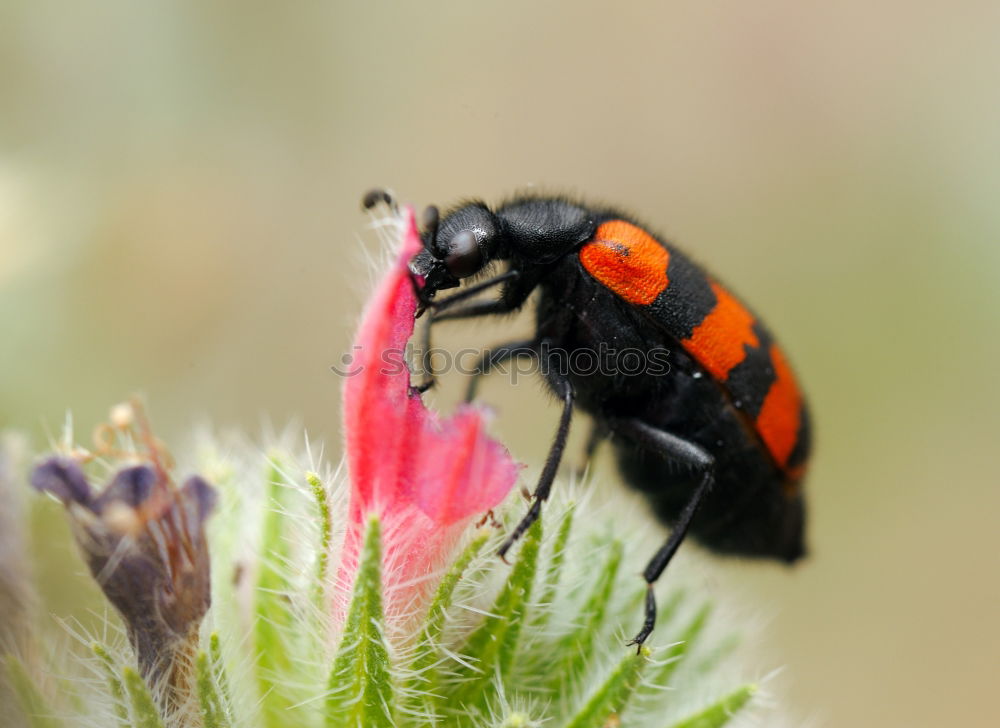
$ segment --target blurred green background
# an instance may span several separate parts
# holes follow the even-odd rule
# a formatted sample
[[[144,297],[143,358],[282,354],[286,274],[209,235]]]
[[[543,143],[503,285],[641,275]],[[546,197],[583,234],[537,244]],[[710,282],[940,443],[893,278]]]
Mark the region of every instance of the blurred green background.
[[[0,15],[0,426],[25,430],[39,449],[70,407],[83,434],[130,392],[144,391],[162,436],[175,441],[204,419],[259,432],[263,418],[280,425],[296,417],[338,456],[338,382],[328,368],[346,349],[371,273],[357,198],[370,185],[387,185],[419,205],[478,195],[490,200],[532,184],[625,204],[734,284],[780,334],[812,398],[818,448],[809,484],[812,558],[799,569],[720,562],[710,576],[769,622],[758,640],[761,670],[785,664],[778,700],[810,724],[838,726],[993,726],[1000,661],[1000,547],[997,539],[1000,327],[1000,5],[994,2],[849,2],[810,7],[798,2],[546,3],[243,3],[4,0]],[[499,408],[498,430],[516,456],[537,464],[556,420],[535,382],[490,382],[483,392]],[[52,612],[63,615],[82,608],[62,532],[34,536]],[[496,338],[481,327],[454,326],[444,342],[482,345]],[[605,458],[597,472],[614,478]]]

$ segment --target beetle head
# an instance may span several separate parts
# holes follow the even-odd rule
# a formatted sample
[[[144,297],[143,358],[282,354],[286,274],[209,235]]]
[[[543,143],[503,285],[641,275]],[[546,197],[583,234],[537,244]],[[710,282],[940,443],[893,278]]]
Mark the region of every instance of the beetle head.
[[[423,295],[428,299],[432,298],[437,291],[460,286],[460,280],[478,274],[495,256],[498,236],[496,218],[482,203],[472,203],[453,211],[440,220],[437,208],[432,206],[425,209],[422,216],[424,250],[414,256],[409,265],[411,272],[424,277]]]

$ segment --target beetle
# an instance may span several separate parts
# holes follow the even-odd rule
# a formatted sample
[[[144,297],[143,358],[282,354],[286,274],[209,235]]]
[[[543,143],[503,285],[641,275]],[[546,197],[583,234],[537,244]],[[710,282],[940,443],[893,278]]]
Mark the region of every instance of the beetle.
[[[656,605],[653,587],[688,533],[707,548],[721,553],[794,562],[803,556],[805,514],[802,486],[810,450],[810,416],[805,399],[784,353],[758,316],[723,284],[674,246],[622,211],[558,196],[518,195],[493,208],[480,201],[465,202],[441,216],[433,205],[423,212],[423,248],[409,263],[420,305],[417,315],[430,310],[428,328],[444,321],[506,314],[519,310],[536,292],[535,333],[529,340],[504,343],[483,353],[476,371],[479,376],[515,355],[538,358],[550,390],[563,405],[557,431],[527,512],[500,547],[501,557],[540,515],[565,450],[572,416],[577,408],[590,415],[594,426],[586,448],[589,457],[603,439],[610,438],[624,481],[645,495],[656,516],[672,530],[642,572],[647,585],[643,625],[630,644],[641,646],[655,627]],[[613,367],[573,368],[573,355],[608,351],[669,352],[669,370],[624,373]],[[362,200],[366,208],[382,201],[395,205],[390,194],[376,189]],[[491,272],[495,273],[443,299],[436,294]],[[493,288],[499,295],[486,301],[478,295]],[[475,395],[476,376],[469,385],[469,398]]]

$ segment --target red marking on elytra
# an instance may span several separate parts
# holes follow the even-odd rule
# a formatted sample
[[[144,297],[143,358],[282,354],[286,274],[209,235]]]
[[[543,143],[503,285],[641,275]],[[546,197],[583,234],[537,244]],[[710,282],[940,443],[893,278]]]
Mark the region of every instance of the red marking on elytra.
[[[755,318],[742,304],[719,284],[714,282],[710,285],[716,297],[716,305],[712,310],[692,332],[691,336],[680,343],[716,380],[725,381],[731,371],[746,358],[746,346],[756,347],[760,343],[753,329]]]
[[[800,424],[802,399],[797,383],[790,367],[781,351],[776,345],[771,345],[770,354],[775,373],[775,378],[766,396],[756,419],[756,428],[768,449],[780,467],[785,468],[796,443]]]
[[[622,220],[613,220],[602,224],[598,227],[593,240],[582,247],[579,256],[584,268],[597,280],[627,302],[639,305],[649,305],[668,287],[667,269],[669,262],[669,252],[648,233],[635,225]]]

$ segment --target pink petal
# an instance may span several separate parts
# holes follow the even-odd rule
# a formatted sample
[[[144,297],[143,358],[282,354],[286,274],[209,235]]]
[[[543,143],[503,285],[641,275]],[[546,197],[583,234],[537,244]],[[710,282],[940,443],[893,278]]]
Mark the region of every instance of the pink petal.
[[[447,524],[481,513],[495,506],[506,496],[516,479],[519,468],[508,456],[503,446],[485,435],[482,411],[464,404],[454,416],[439,424],[426,420],[415,472],[419,477],[413,482],[412,499],[425,514],[438,523]]]
[[[416,303],[406,266],[409,259],[419,248],[421,242],[415,235],[406,235],[399,255],[393,268],[379,284],[366,308],[354,346],[356,358],[352,365],[359,373],[346,379],[344,387],[344,428],[348,465],[352,481],[352,501],[368,510],[377,500],[390,504],[395,501],[402,473],[408,472],[410,452],[405,445],[411,430],[419,430],[420,421],[411,410],[409,373],[404,365],[394,369],[382,359],[392,353],[400,362],[407,342],[413,331]]]
[[[383,522],[384,574],[387,614],[417,612],[433,586],[432,578],[471,519],[499,504],[514,484],[519,468],[502,445],[486,435],[483,412],[465,404],[451,417],[442,419],[425,407],[420,396],[410,389],[410,373],[404,362],[405,346],[413,331],[417,303],[407,266],[409,260],[422,246],[411,209],[407,209],[401,249],[394,265],[378,285],[365,310],[355,342],[355,376],[347,377],[344,387],[344,428],[348,468],[351,482],[350,525],[345,538],[339,582],[344,589],[337,612],[341,612],[353,581],[364,522],[368,514],[377,514]]]

